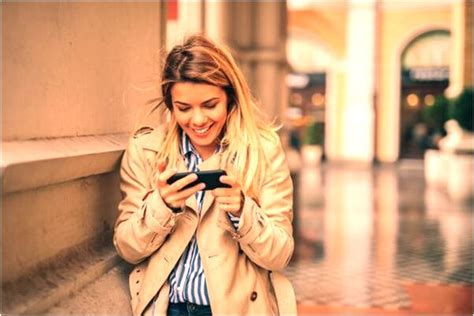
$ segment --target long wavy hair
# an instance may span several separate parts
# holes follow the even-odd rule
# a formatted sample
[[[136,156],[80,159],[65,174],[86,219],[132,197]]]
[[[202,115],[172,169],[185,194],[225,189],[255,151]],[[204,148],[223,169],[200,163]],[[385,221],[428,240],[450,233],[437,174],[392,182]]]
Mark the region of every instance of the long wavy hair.
[[[266,122],[250,92],[248,85],[242,73],[228,49],[224,45],[219,45],[202,35],[194,35],[187,38],[182,45],[177,45],[168,53],[163,68],[161,85],[162,97],[156,106],[165,105],[164,111],[168,118],[167,126],[161,150],[156,157],[157,161],[167,161],[169,166],[175,166],[181,157],[179,146],[180,134],[181,130],[174,117],[171,90],[175,83],[182,82],[203,83],[221,87],[226,93],[228,101],[227,117],[220,144],[224,166],[227,172],[235,176],[240,183],[245,193],[252,197],[257,197],[263,180],[263,174],[267,165],[267,159],[262,147],[262,137],[276,144],[279,140],[276,132],[277,128],[271,123]]]

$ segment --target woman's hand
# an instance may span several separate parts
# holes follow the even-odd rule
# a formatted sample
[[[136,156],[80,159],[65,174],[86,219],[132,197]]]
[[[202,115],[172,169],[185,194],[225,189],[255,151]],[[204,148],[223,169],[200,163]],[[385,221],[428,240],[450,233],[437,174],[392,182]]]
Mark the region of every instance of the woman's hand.
[[[240,186],[233,177],[228,175],[224,175],[219,178],[221,182],[227,184],[231,186],[230,188],[217,188],[212,191],[215,197],[215,201],[220,210],[231,213],[234,216],[238,217],[241,215],[244,199],[244,197]]]
[[[182,190],[185,186],[193,182],[197,179],[197,175],[193,173],[169,185],[166,181],[178,171],[170,169],[166,170],[166,163],[160,163],[158,166],[159,174],[157,182],[157,188],[161,197],[165,203],[168,207],[174,210],[182,209],[185,205],[186,200],[191,196],[197,192],[203,190],[206,184],[202,183],[197,184],[192,187]]]

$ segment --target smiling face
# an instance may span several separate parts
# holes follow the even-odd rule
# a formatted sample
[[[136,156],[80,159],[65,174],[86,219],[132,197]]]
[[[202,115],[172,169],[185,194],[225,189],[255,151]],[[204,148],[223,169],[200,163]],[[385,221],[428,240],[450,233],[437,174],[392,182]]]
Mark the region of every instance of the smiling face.
[[[171,89],[171,94],[173,110],[172,112],[178,124],[187,135],[195,148],[204,160],[211,156],[215,152],[221,133],[226,122],[227,114],[227,96],[224,90],[217,86],[202,83],[178,82]]]

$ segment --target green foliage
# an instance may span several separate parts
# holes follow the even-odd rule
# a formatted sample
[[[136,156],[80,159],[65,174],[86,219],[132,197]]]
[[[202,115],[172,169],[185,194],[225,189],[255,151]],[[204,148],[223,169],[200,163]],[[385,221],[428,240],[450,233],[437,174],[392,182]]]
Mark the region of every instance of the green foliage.
[[[306,128],[305,130],[303,143],[305,144],[312,145],[323,145],[324,141],[324,124],[321,122],[311,122]]]
[[[461,94],[452,100],[449,106],[449,118],[456,120],[463,129],[470,131],[474,131],[473,124],[473,88],[465,88],[461,93]]]
[[[436,96],[435,101],[433,105],[428,107],[425,107],[422,112],[422,120],[426,123],[428,127],[438,132],[444,132],[444,123],[449,119],[448,114],[449,101],[444,95]]]

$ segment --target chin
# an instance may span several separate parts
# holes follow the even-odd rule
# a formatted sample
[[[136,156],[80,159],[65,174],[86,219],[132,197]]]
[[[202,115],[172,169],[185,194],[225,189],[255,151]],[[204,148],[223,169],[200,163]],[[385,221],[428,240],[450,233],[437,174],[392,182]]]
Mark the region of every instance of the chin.
[[[194,143],[199,146],[202,147],[206,147],[210,146],[214,144],[214,141],[202,141],[196,140]]]

